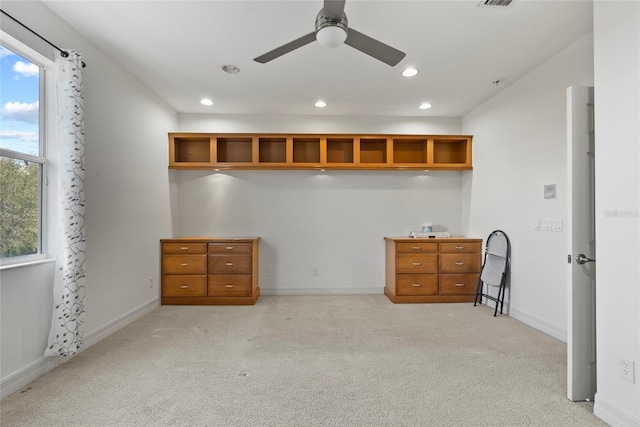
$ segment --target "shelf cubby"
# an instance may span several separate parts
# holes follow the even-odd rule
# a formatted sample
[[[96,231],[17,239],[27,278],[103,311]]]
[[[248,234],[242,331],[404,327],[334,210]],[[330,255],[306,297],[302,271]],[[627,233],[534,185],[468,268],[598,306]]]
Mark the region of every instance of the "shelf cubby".
[[[360,138],[360,164],[387,164],[387,138]]]
[[[207,163],[211,161],[210,154],[210,137],[200,137],[186,138],[176,137],[173,141],[175,150],[174,161],[177,163]]]
[[[428,147],[427,139],[417,138],[401,138],[399,139],[393,139],[393,163],[398,165],[407,164],[427,164],[427,145]]]
[[[353,138],[343,138],[329,137],[326,139],[327,149],[327,163],[331,163],[352,164],[354,161],[354,142]]]
[[[466,139],[434,139],[433,144],[434,159],[433,164],[466,164],[469,156],[468,150],[470,149],[470,145]]]
[[[293,137],[293,163],[311,163],[320,164],[320,137]]]
[[[258,137],[259,163],[286,163],[286,137]]]
[[[252,163],[252,137],[237,136],[239,137],[220,137],[216,138],[217,148],[217,162],[224,163]]]

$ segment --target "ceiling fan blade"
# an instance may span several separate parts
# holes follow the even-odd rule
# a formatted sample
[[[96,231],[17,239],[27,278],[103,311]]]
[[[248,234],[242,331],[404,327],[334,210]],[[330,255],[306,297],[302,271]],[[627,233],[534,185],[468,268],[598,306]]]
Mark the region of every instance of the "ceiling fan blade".
[[[349,28],[347,38],[344,43],[387,64],[391,66],[395,66],[404,58],[406,54],[392,47],[370,37],[351,28]]]
[[[324,2],[323,15],[327,17],[333,18],[339,20],[341,20],[344,14],[345,0],[325,0]]]
[[[257,57],[253,60],[260,63],[266,63],[296,49],[312,42],[316,40],[315,32],[312,32],[295,40]]]

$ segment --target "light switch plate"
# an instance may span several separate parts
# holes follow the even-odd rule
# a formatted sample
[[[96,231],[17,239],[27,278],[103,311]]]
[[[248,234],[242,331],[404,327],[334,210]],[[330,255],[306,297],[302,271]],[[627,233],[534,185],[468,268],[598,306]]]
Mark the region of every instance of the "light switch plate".
[[[546,218],[542,220],[542,229],[545,231],[562,232],[563,230],[563,223],[562,219],[548,218]]]

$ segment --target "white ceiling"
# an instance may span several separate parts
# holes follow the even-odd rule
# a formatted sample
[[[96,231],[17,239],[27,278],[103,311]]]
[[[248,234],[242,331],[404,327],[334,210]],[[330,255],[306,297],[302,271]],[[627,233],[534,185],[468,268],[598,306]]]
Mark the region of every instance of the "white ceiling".
[[[345,11],[351,27],[405,52],[406,56],[397,66],[391,67],[345,45],[333,49],[322,47],[316,41],[263,65],[252,59],[314,30],[315,17],[323,4],[322,0],[272,1],[152,1],[43,0],[45,4],[94,44],[136,76],[180,113],[253,114],[304,114],[402,116],[461,116],[592,30],[592,0],[516,0],[508,7],[478,7],[479,0],[413,1],[346,0]],[[416,66],[421,72],[413,78],[402,78],[400,72],[408,66]],[[220,67],[230,63],[240,68],[240,74],[226,74]],[[215,105],[206,108],[199,103],[201,97],[210,97]],[[430,110],[418,110],[417,105],[426,100],[434,105]],[[321,110],[312,105],[320,98],[329,105]],[[492,84],[496,79],[506,79],[502,85]]]

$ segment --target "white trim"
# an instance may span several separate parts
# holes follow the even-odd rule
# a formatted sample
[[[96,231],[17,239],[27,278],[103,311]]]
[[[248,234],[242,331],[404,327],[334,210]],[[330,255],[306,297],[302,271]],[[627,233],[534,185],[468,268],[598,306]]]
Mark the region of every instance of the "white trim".
[[[52,241],[47,234],[51,231],[49,215],[56,211],[48,206],[50,196],[48,192],[49,171],[48,165],[51,161],[49,157],[49,142],[56,136],[56,98],[55,94],[56,70],[55,62],[6,32],[0,30],[1,45],[40,67],[39,86],[39,152],[37,156],[24,153],[19,153],[6,149],[1,149],[0,153],[7,157],[26,160],[40,164],[40,180],[38,188],[39,207],[38,224],[38,255],[42,258],[46,258]],[[1,266],[17,264],[16,266],[32,265],[32,259],[23,259],[23,257],[0,258]]]
[[[116,319],[111,322],[104,325],[96,330],[89,333],[85,336],[83,350],[88,348],[132,322],[152,311],[160,305],[160,298],[156,298],[144,304]]]
[[[0,381],[0,400],[24,388],[33,381],[44,375],[69,359],[61,357],[57,358],[51,357],[42,357],[42,358],[28,365],[5,378]]]
[[[0,271],[16,268],[23,267],[32,266],[42,264],[55,262],[55,260],[51,258],[48,258],[46,254],[40,254],[36,255],[23,257],[5,258],[0,262]]]
[[[567,330],[559,328],[556,326],[536,316],[531,315],[531,314],[520,310],[512,306],[509,311],[509,316],[514,318],[551,336],[565,343],[567,342]]]
[[[73,357],[44,357],[43,357],[27,366],[0,380],[0,400],[26,387],[28,384],[42,376]],[[140,306],[87,335],[83,346],[78,353],[80,353],[110,335],[126,326],[130,323],[147,314],[160,305],[160,300],[157,298]]]
[[[40,53],[14,37],[5,32],[0,30],[0,35],[2,40],[2,44],[14,51],[18,51],[20,55],[33,62],[39,63],[46,67],[47,66],[55,67],[55,62]]]
[[[640,426],[640,418],[634,416],[634,415],[627,412],[614,403],[600,396],[601,395],[596,392],[594,406],[594,414],[601,419],[612,426],[619,427],[635,427]]]
[[[271,295],[275,296],[290,295],[347,295],[351,294],[356,295],[366,295],[370,294],[375,295],[383,295],[383,288],[376,287],[374,288],[339,288],[333,287],[331,288],[286,288],[282,289],[264,288],[260,288],[261,295]]]

